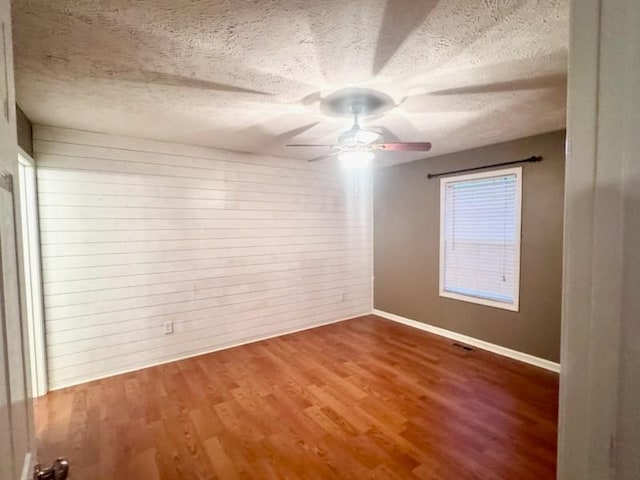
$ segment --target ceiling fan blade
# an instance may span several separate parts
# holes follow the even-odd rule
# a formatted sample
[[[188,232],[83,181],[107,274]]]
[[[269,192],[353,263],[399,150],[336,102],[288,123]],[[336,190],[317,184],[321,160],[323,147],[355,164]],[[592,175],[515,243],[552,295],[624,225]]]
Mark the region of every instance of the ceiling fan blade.
[[[331,148],[336,147],[336,145],[322,144],[288,144],[284,146],[291,147],[326,147]]]
[[[310,162],[315,162],[320,161],[334,156],[337,154],[334,152],[327,154],[316,157],[309,160],[307,161]]]
[[[431,142],[404,142],[402,143],[395,143],[375,144],[371,145],[371,150],[396,151],[429,151],[431,148]]]

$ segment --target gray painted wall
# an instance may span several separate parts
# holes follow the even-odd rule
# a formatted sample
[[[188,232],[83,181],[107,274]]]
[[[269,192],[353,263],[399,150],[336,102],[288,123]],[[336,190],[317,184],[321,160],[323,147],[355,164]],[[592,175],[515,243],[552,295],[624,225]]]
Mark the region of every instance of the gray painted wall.
[[[565,131],[560,131],[404,164],[378,170],[375,175],[374,198],[374,304],[375,308],[553,361],[559,361],[560,341]],[[541,155],[545,160],[535,164],[525,164],[523,171],[523,197],[520,311],[515,312],[439,297],[439,179],[427,180],[427,173],[446,171],[510,161],[532,156]]]

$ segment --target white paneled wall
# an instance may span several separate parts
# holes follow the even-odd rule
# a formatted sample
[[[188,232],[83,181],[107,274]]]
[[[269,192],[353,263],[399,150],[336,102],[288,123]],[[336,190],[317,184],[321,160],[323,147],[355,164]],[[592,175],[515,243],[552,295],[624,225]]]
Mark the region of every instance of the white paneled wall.
[[[50,388],[54,389],[106,376],[371,312],[371,191],[369,177],[341,170],[330,163],[318,164],[48,127],[34,127],[34,155],[37,162],[49,376]],[[162,324],[173,321],[174,334],[164,335]]]

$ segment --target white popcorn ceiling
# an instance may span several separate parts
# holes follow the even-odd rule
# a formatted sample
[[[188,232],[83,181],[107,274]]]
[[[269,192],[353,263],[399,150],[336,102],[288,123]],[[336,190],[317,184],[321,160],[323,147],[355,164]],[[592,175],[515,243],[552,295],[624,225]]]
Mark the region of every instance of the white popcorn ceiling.
[[[431,141],[436,155],[560,129],[565,126],[566,67],[568,44],[568,0],[226,0],[216,1],[182,0],[13,0],[17,101],[34,123],[304,159],[327,152],[319,148],[286,148],[285,143],[333,143],[340,132],[349,128],[351,119],[322,115],[318,100],[335,90],[349,86],[373,88],[389,94],[400,106],[379,117],[363,118],[364,128],[379,128],[387,141]],[[415,154],[378,152],[379,166],[424,157],[424,153]]]

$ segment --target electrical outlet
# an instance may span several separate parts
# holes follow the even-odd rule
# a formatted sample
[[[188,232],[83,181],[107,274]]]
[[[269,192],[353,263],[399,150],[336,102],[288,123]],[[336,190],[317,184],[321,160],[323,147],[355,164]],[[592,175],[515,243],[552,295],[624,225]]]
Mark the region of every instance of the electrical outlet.
[[[173,323],[172,321],[168,321],[163,323],[163,331],[165,335],[168,334],[172,334],[173,332]]]

